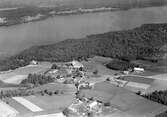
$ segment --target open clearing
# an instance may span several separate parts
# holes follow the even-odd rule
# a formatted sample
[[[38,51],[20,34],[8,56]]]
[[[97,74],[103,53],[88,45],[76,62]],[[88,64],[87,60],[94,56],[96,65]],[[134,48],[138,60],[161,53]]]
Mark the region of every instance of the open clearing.
[[[17,75],[12,77],[11,77],[4,80],[3,81],[7,83],[19,84],[22,80],[27,78],[28,75]]]
[[[74,85],[69,84],[54,83],[50,83],[52,84],[48,84],[37,87],[33,89],[30,89],[31,91],[38,92],[46,90],[49,92],[52,92],[52,95],[50,95],[46,93],[43,95],[40,93],[34,95],[28,96],[18,97],[8,98],[4,98],[3,101],[8,103],[10,106],[18,111],[20,116],[29,115],[28,117],[31,115],[35,116],[40,115],[44,115],[61,112],[73,103],[75,99],[75,95],[76,89]],[[58,93],[54,94],[55,90],[57,92],[58,90]]]
[[[147,94],[153,92],[157,90],[157,91],[160,90],[167,90],[167,81],[163,80],[155,80],[145,92]]]
[[[152,117],[159,113],[167,110],[167,107],[163,105],[153,102],[135,94],[123,88],[119,87],[117,87],[107,82],[100,82],[102,83],[97,83],[92,90],[84,90],[81,92],[81,96],[85,95],[87,97],[93,97],[96,99],[103,101],[108,101],[111,103],[111,107],[112,106],[123,112],[127,112],[125,113],[132,116],[130,117],[143,117],[147,115],[148,117]]]
[[[54,92],[54,91],[59,90],[59,92],[63,92],[64,95],[69,95],[67,94],[71,95],[75,95],[74,94],[76,91],[76,87],[74,85],[68,84],[54,83],[49,83],[51,84],[47,84],[31,89],[35,92],[37,92],[46,90]]]
[[[157,75],[149,76],[149,78],[160,80],[166,80],[167,82],[167,73],[165,74],[161,74]]]
[[[119,79],[124,80],[126,81],[140,83],[146,84],[150,84],[155,80],[150,78],[138,76],[124,76]]]
[[[12,83],[19,84],[21,80],[22,80],[26,78],[28,74],[33,73],[39,73],[45,71],[49,68],[51,67],[51,63],[45,62],[41,62],[40,64],[36,65],[30,65],[23,67],[19,68],[9,72],[5,72],[0,74],[0,80],[1,80],[8,83]]]
[[[18,114],[18,111],[6,104],[5,102],[1,101],[0,102],[0,113],[2,117],[4,117],[9,116],[14,114],[14,115]]]
[[[103,57],[96,56],[94,57],[87,60],[89,61],[83,61],[82,64],[84,65],[88,72],[92,73],[93,71],[98,70],[99,74],[104,75],[113,75],[119,71],[117,71],[109,69],[104,65],[112,60],[111,58]]]
[[[150,85],[142,83],[130,82],[127,83],[129,84],[125,85],[131,87],[135,88],[144,89],[145,90],[149,88],[150,86]]]
[[[29,101],[21,97],[13,97],[13,99],[17,101],[17,102],[21,104],[33,112],[43,111],[43,109],[42,109]]]
[[[56,112],[60,112],[71,104],[72,104],[72,103],[74,100],[74,96],[70,95],[58,95],[50,96],[46,95],[44,96],[33,96],[25,97],[25,99],[26,99],[34,104],[39,106],[41,108],[46,111],[48,110],[52,110],[54,113],[54,111]]]

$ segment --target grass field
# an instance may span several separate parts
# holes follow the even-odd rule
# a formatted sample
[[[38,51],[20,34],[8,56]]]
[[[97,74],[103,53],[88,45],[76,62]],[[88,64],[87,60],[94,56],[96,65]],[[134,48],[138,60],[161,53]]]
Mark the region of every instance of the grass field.
[[[153,79],[144,77],[136,76],[125,76],[121,77],[121,80],[125,80],[126,81],[140,83],[146,84],[150,84],[155,80]]]
[[[40,94],[36,94],[31,96],[17,97],[11,98],[7,98],[3,99],[4,102],[8,102],[10,106],[14,108],[18,111],[20,116],[19,117],[24,115],[40,115],[51,114],[59,112],[61,112],[67,107],[72,104],[75,99],[75,95],[76,90],[74,85],[68,85],[57,83],[51,83],[53,84],[48,84],[32,89],[31,90],[35,91],[33,92],[44,91],[46,88],[48,92],[52,91],[53,93],[52,95],[44,94],[43,96]],[[54,94],[54,90],[55,91],[58,90],[60,91],[58,92],[64,92],[59,94]]]
[[[21,67],[10,72],[7,72],[0,74],[0,80],[1,80],[7,83],[12,83],[19,84],[21,80],[25,79],[28,75],[28,74],[33,73],[40,73],[46,70],[51,67],[51,63],[43,62],[37,65],[30,65],[23,67]]]
[[[43,91],[47,89],[49,91],[53,91],[53,92],[57,90],[59,90],[59,92],[63,92],[64,95],[69,95],[67,94],[73,95],[74,95],[74,94],[76,91],[76,89],[74,85],[57,83],[52,83],[44,85],[34,88],[29,90],[33,90],[35,92]]]
[[[100,82],[102,83],[98,83],[94,86],[93,90],[84,90],[80,93],[83,94],[80,96],[84,95],[87,97],[93,97],[96,99],[103,101],[108,101],[112,104],[110,105],[116,108],[122,112],[124,112],[128,115],[132,115],[128,117],[145,117],[143,116],[149,117],[153,117],[160,112],[165,111],[167,108],[167,107],[157,103],[151,101],[137,95],[123,88],[117,87],[109,83],[105,82]],[[124,117],[123,115],[119,117]]]
[[[105,57],[96,56],[94,57],[87,60],[89,61],[83,61],[82,64],[84,65],[88,72],[90,72],[90,73],[96,70],[98,70],[99,74],[104,75],[113,75],[119,71],[117,71],[106,68],[105,64],[111,61],[113,59]]]
[[[43,111],[43,109],[32,103],[24,98],[20,97],[13,97],[13,99],[17,101],[19,103],[26,107],[28,109],[32,111],[32,112],[36,112]]]
[[[154,80],[154,81],[151,85],[145,92],[147,94],[153,92],[157,90],[167,90],[167,81],[163,80]]]

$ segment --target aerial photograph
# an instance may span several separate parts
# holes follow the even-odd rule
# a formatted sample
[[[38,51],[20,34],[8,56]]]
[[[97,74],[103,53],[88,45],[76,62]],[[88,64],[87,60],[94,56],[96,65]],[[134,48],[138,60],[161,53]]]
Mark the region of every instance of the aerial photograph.
[[[0,117],[167,117],[167,0],[0,0]]]

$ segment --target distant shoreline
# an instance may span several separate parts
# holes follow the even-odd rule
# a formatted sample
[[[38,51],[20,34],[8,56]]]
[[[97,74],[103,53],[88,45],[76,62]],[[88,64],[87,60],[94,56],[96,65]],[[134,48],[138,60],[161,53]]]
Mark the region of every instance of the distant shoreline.
[[[135,7],[131,8],[129,7],[125,8],[117,7],[108,7],[90,8],[79,8],[67,10],[67,9],[58,10],[54,8],[39,9],[42,7],[34,8],[36,9],[31,9],[30,8],[31,12],[26,14],[26,12],[25,13],[25,14],[21,16],[20,17],[18,13],[23,11],[23,14],[25,9],[25,11],[28,9],[26,8],[21,7],[13,8],[4,8],[3,7],[2,12],[0,8],[0,12],[10,13],[8,14],[10,15],[5,15],[0,17],[0,27],[7,27],[15,25],[23,24],[26,23],[39,21],[47,19],[52,17],[59,16],[77,15],[92,13],[103,12],[110,12],[123,11],[133,9],[138,9],[152,7],[160,7],[160,6],[144,6],[140,7]],[[12,18],[10,16],[11,13],[12,17],[13,17],[13,11],[15,15],[16,13],[16,17],[14,14],[14,18]],[[44,13],[43,10],[46,10]],[[28,10],[29,12],[29,7]],[[18,12],[17,11],[18,9]],[[34,12],[36,13],[33,13]],[[6,16],[8,17],[5,17]]]
[[[22,24],[26,23],[39,21],[44,20],[51,17],[60,16],[76,15],[85,14],[91,13],[102,12],[109,12],[121,10],[120,8],[103,7],[102,7],[99,8],[87,9],[78,8],[80,9],[70,10],[54,11],[50,11],[48,14],[44,15],[42,15],[40,13],[35,16],[26,16],[31,18],[27,19],[29,20],[24,19],[23,21],[23,18],[20,18],[20,20],[15,22],[11,21],[4,21],[4,23],[0,23],[0,27],[7,27],[15,25]],[[39,15],[40,15],[42,16],[36,17]],[[13,9],[16,10],[18,9]]]

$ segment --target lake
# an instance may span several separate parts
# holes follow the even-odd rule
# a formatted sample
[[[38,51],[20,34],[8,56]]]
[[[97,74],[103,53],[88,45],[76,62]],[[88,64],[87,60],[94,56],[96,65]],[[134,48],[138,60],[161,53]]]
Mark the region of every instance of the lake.
[[[148,8],[138,9],[133,9],[125,11],[107,12],[92,13],[86,14],[75,15],[59,16],[52,17],[41,21],[27,23],[25,24],[16,25],[8,27],[0,27],[0,54],[5,54],[3,53],[12,54],[14,53],[30,47],[34,45],[49,44],[61,41],[65,39],[74,38],[81,38],[87,35],[107,32],[110,31],[122,30],[129,29],[139,26],[142,24],[149,23],[163,23],[167,22],[167,7],[152,7]]]

